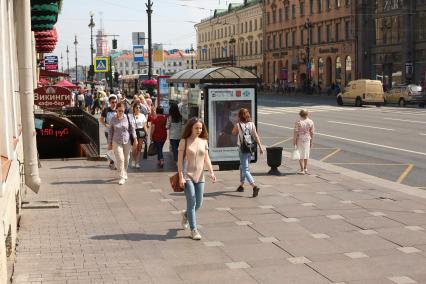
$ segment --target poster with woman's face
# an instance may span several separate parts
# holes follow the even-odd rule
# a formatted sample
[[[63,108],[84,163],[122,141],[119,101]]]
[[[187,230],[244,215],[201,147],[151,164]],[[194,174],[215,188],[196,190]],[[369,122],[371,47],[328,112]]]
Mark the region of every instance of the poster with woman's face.
[[[238,135],[232,135],[232,129],[238,124],[238,114],[241,108],[245,108],[249,110],[253,121],[255,121],[255,90],[252,88],[238,88],[234,89],[209,89],[208,98],[208,106],[209,118],[208,122],[209,136],[209,150],[212,161],[239,161],[237,143]]]

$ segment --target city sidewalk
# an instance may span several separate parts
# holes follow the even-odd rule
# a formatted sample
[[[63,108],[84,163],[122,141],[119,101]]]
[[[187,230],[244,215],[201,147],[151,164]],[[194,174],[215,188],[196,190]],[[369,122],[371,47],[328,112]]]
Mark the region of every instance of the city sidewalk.
[[[41,173],[43,184],[40,194],[28,196],[29,201],[42,200],[59,200],[60,209],[24,209],[21,219],[13,283],[258,283],[369,283],[373,284],[392,283],[426,283],[426,200],[421,191],[314,161],[310,170],[312,174],[307,176],[296,175],[296,163],[287,159],[280,169],[285,175],[278,177],[266,175],[268,168],[264,157],[251,168],[261,189],[259,198],[251,198],[251,190],[241,193],[235,192],[239,180],[238,171],[217,172],[218,183],[207,182],[203,207],[198,213],[198,221],[203,239],[195,242],[188,237],[189,232],[180,228],[180,210],[185,208],[185,195],[172,193],[167,178],[175,172],[169,164],[163,171],[155,168],[155,157],[149,157],[140,171],[132,170],[125,186],[119,186],[115,177],[116,172],[108,169],[106,162],[91,162],[84,160],[42,161]]]

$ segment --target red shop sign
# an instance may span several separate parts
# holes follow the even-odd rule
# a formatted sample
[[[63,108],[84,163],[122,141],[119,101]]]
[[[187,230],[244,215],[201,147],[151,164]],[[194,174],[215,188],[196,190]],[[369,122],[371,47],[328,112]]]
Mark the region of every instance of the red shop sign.
[[[55,108],[60,108],[71,105],[72,95],[71,91],[66,88],[55,86],[44,86],[46,87],[41,87],[34,90],[34,104],[42,108],[54,109]]]

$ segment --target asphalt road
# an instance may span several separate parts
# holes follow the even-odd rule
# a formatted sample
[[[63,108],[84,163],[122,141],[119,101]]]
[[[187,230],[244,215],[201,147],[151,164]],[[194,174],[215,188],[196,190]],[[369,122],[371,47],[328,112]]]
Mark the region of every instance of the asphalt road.
[[[284,147],[288,151],[292,151],[292,136],[294,123],[298,118],[298,113],[301,108],[307,108],[316,126],[316,135],[314,141],[314,147],[310,154],[312,158],[379,177],[415,187],[426,189],[426,109],[411,107],[402,108],[398,107],[382,107],[368,106],[359,108],[353,107],[338,107],[333,97],[305,96],[301,95],[297,96],[258,95],[258,127],[264,144]]]

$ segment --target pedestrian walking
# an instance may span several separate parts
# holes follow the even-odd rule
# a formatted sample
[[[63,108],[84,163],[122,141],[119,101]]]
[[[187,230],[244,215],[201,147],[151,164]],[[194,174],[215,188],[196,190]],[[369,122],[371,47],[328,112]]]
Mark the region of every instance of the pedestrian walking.
[[[167,118],[164,114],[164,109],[160,106],[156,108],[156,113],[151,116],[150,119],[151,125],[150,136],[156,148],[157,152],[158,166],[163,169],[164,166],[164,162],[163,147],[167,138],[167,130],[166,128]]]
[[[86,112],[91,112],[93,107],[93,96],[91,92],[88,91],[90,90],[86,90],[84,96],[85,104],[85,108]]]
[[[182,138],[179,144],[178,159],[178,164],[179,182],[181,187],[184,188],[187,204],[187,209],[182,214],[182,219],[181,224],[185,229],[189,227],[191,231],[191,238],[194,240],[200,240],[201,236],[197,228],[196,217],[196,212],[202,205],[205,184],[204,169],[206,165],[212,181],[216,183],[216,179],[208,152],[208,135],[206,127],[203,121],[197,118],[193,118],[188,121],[182,134]]]
[[[138,142],[137,147],[133,149],[132,154],[132,159],[134,162],[134,168],[139,168],[141,167],[140,162],[140,155],[146,136],[148,132],[147,127],[147,120],[145,116],[141,113],[140,109],[140,105],[136,104],[133,104],[132,109],[132,114],[129,114],[129,118],[135,125],[135,129],[136,135]]]
[[[313,144],[313,139],[315,130],[314,123],[308,116],[309,115],[308,110],[302,109],[299,113],[300,119],[295,123],[294,130],[293,143],[295,147],[300,153],[300,161],[299,159],[300,169],[299,174],[308,174],[308,168],[307,170],[308,161],[310,154],[310,150]]]
[[[109,106],[102,110],[101,115],[99,119],[99,121],[104,127],[104,134],[107,141],[108,141],[109,131],[111,118],[112,119],[116,114],[117,99],[115,95],[111,95],[108,100],[109,102]],[[115,168],[114,161],[110,159],[109,161],[109,165],[110,169],[114,170]]]
[[[119,180],[118,184],[123,185],[128,178],[127,173],[129,157],[132,145],[135,149],[138,144],[138,139],[136,139],[135,125],[129,118],[125,113],[125,108],[124,104],[120,102],[121,103],[117,103],[117,115],[113,117],[110,122],[109,132],[108,139],[108,150],[113,150],[117,164],[117,167],[119,175]],[[133,136],[133,144],[131,144],[132,138]]]
[[[166,127],[169,131],[169,139],[173,155],[173,159],[177,164],[178,158],[178,148],[182,133],[182,116],[176,103],[173,103],[170,105],[169,114],[167,121]]]
[[[264,154],[260,139],[255,126],[251,119],[249,111],[245,108],[241,108],[238,113],[238,123],[234,127],[232,131],[232,135],[238,135],[237,143],[239,152],[240,164],[240,184],[236,191],[239,192],[244,192],[244,184],[246,180],[252,187],[253,192],[251,197],[257,197],[260,189],[255,183],[254,179],[250,172],[249,164],[251,160],[252,154],[249,150],[248,152],[242,150],[243,143],[248,139],[255,141],[259,147],[260,154]]]

